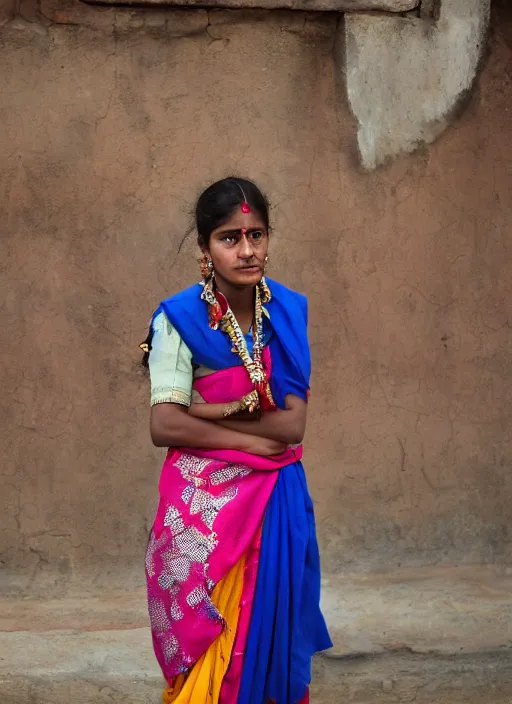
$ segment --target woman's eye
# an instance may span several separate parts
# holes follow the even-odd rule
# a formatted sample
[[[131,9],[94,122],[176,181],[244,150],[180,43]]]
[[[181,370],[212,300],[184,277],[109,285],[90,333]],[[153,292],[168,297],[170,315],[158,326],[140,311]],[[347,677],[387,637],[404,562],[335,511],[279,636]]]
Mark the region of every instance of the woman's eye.
[[[233,243],[236,242],[237,239],[235,235],[227,235],[222,238],[222,241],[229,243]]]
[[[251,237],[252,239],[259,240],[263,238],[263,232],[259,231],[255,231],[251,233]]]

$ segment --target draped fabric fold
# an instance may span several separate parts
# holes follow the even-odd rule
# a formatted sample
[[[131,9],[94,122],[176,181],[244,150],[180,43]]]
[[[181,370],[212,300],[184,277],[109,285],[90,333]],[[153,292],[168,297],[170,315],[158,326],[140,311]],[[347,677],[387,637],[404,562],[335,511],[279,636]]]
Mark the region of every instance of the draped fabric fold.
[[[332,646],[319,606],[320,586],[319,552],[316,539],[313,506],[307,489],[302,463],[295,463],[282,470],[269,502],[263,526],[259,569],[252,614],[251,626],[246,649],[238,704],[260,704],[268,699],[281,703],[291,704],[303,699],[311,678],[311,655]]]
[[[245,559],[243,556],[215,587],[211,595],[212,605],[222,614],[225,624],[223,630],[194,665],[186,678],[183,674],[177,677],[173,686],[164,691],[163,704],[198,704],[218,704],[225,675],[229,667],[239,620],[240,604],[244,583]]]

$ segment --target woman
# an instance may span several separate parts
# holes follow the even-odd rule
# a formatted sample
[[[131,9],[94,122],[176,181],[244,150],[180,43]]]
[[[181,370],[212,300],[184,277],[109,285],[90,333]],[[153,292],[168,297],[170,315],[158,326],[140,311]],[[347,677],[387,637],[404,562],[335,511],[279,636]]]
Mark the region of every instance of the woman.
[[[312,503],[309,496],[301,461],[309,389],[310,361],[307,334],[307,303],[304,297],[264,277],[269,240],[268,204],[253,182],[230,177],[213,184],[199,198],[196,208],[197,240],[204,256],[201,262],[202,282],[162,302],[154,314],[144,349],[151,373],[151,435],[155,445],[169,448],[160,479],[160,502],[149,541],[146,560],[149,611],[155,652],[168,684],[163,702],[202,704],[294,704],[307,702],[312,653],[332,646],[319,607],[320,572]]]

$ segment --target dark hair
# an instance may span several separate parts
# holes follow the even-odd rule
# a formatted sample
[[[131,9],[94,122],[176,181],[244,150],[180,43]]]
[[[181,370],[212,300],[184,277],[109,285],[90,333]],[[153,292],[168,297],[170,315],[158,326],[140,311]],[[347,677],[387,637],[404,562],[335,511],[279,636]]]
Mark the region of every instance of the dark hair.
[[[224,224],[244,201],[261,216],[268,231],[269,228],[269,206],[266,198],[257,186],[249,180],[237,177],[229,177],[218,181],[209,186],[200,196],[197,202],[195,212],[196,226],[198,234],[198,245],[207,247],[212,231]]]

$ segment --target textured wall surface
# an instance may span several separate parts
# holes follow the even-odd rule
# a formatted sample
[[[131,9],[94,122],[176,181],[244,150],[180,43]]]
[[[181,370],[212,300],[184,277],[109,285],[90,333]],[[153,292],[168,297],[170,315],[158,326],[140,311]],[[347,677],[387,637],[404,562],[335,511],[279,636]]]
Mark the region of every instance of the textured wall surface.
[[[478,68],[485,52],[491,0],[439,0],[439,17],[434,21],[432,17],[377,15],[365,13],[347,15],[343,40],[347,90],[350,105],[358,121],[358,144],[362,162],[365,167],[371,169],[402,153],[415,151],[419,144],[433,142],[453,120],[453,113],[460,102],[466,99],[476,77]]]
[[[161,451],[151,447],[148,431],[148,383],[138,367],[138,347],[157,301],[198,279],[190,214],[197,192],[215,178],[235,172],[253,177],[266,189],[273,203],[272,275],[309,295],[314,374],[305,460],[316,508],[325,570],[331,571],[445,563],[511,560],[512,445],[511,226],[512,76],[510,38],[497,33],[478,90],[464,115],[429,149],[367,176],[356,168],[356,125],[340,99],[333,58],[337,16],[276,13],[126,11],[86,7],[68,12],[52,1],[4,26],[1,39],[0,211],[2,292],[1,403],[3,559],[20,577],[13,584],[58,588],[73,580],[96,588],[107,582],[127,586],[143,581],[142,562],[148,528],[156,503]]]

